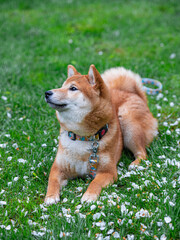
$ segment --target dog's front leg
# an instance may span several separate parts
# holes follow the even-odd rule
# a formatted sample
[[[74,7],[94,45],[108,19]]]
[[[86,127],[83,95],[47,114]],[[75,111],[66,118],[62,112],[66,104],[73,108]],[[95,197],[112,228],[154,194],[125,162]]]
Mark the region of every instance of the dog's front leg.
[[[81,202],[87,201],[86,202],[96,201],[101,192],[102,188],[103,188],[113,183],[114,183],[115,180],[117,180],[117,171],[115,170],[114,172],[110,173],[101,172],[97,173],[96,177],[95,178],[90,184],[87,190],[82,197]]]
[[[55,159],[55,161],[52,166],[49,177],[48,184],[47,193],[45,199],[45,203],[49,205],[49,204],[53,204],[58,202],[60,199],[59,194],[60,196],[60,190],[62,186],[66,185],[67,181],[64,174],[62,170],[58,165]]]

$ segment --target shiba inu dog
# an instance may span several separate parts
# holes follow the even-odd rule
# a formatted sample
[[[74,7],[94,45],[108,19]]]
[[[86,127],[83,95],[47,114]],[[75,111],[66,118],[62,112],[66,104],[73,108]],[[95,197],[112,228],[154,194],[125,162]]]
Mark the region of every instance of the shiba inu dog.
[[[67,180],[80,176],[90,175],[93,179],[82,197],[81,201],[93,201],[97,199],[100,194],[101,189],[117,180],[117,164],[120,158],[123,147],[127,148],[134,154],[135,159],[130,166],[134,166],[140,164],[141,159],[146,159],[146,148],[157,134],[157,121],[152,115],[148,107],[146,96],[142,89],[142,85],[140,76],[122,67],[114,68],[107,70],[101,76],[93,64],[90,67],[87,75],[81,75],[72,65],[68,65],[68,77],[61,88],[48,91],[45,94],[46,101],[50,106],[56,110],[56,115],[61,127],[60,132],[59,145],[56,157],[50,172],[47,193],[45,199],[45,204],[52,204],[59,201],[60,190],[67,182]]]

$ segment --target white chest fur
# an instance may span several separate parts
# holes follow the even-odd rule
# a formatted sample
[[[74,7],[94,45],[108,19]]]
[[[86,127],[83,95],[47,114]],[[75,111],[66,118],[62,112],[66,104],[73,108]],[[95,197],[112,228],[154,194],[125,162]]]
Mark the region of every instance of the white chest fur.
[[[65,131],[63,131],[60,136],[60,142],[62,146],[62,151],[60,150],[58,151],[56,159],[57,163],[59,163],[63,168],[67,168],[73,172],[77,172],[77,175],[82,176],[88,174],[89,174],[89,157],[91,153],[91,148],[92,142],[88,141],[80,141],[78,140],[74,141],[72,140],[68,137],[68,133]]]

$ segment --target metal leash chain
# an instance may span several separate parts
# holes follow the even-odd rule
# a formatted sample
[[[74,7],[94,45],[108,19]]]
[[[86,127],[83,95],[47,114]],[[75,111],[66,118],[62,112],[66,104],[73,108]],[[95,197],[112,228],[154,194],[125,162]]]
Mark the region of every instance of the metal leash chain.
[[[95,140],[92,144],[92,149],[93,153],[91,154],[89,158],[90,168],[90,176],[91,178],[95,178],[96,174],[97,167],[99,160],[99,155],[97,155],[97,152],[99,147],[99,143],[96,141]]]

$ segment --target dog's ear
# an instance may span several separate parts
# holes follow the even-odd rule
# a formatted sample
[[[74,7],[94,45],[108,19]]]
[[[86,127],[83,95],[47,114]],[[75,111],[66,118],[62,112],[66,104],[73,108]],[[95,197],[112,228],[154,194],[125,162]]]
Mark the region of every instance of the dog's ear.
[[[73,76],[74,75],[75,75],[79,74],[75,67],[71,65],[68,65],[68,78]]]
[[[89,83],[92,85],[95,85],[96,83],[97,74],[98,72],[94,65],[92,64],[89,69],[88,75],[89,79]]]
[[[107,88],[100,74],[97,70],[93,64],[92,64],[89,69],[88,75],[89,81],[89,82],[93,87],[95,90],[99,91],[100,95],[103,96],[106,94],[107,94],[108,89]]]

